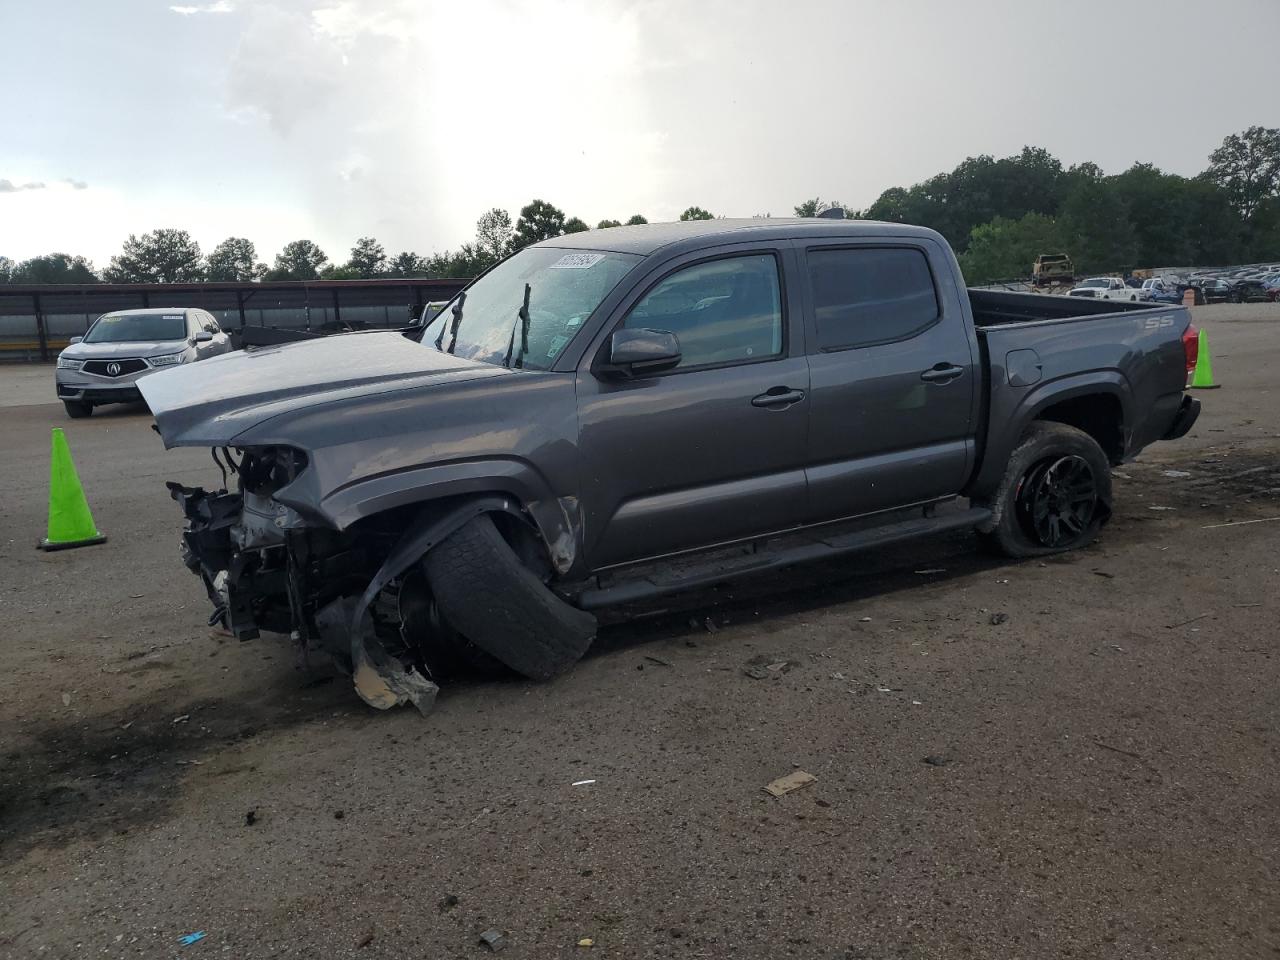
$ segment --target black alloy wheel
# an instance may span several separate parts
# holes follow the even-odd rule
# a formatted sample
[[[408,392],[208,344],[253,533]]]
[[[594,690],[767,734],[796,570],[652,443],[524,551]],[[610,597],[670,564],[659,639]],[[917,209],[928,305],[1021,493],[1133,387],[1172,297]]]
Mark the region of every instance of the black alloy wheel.
[[[1026,535],[1041,546],[1049,548],[1064,548],[1077,541],[1091,529],[1098,503],[1098,486],[1091,464],[1081,456],[1069,455],[1040,461],[1025,476],[1016,495],[1016,507],[1019,522]]]

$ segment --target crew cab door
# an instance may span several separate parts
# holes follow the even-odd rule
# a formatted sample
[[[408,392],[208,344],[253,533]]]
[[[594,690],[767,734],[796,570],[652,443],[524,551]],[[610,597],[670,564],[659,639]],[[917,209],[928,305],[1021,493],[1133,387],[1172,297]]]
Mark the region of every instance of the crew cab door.
[[[956,283],[951,261],[933,241],[856,242],[834,241],[805,244],[803,251],[806,334],[810,349],[809,495],[812,521],[838,519],[954,495],[962,488],[972,467],[980,366],[961,299],[967,295]]]
[[[584,357],[578,376],[579,443],[583,461],[582,507],[587,563],[594,569],[766,533],[798,524],[805,511],[805,467],[809,380],[799,299],[784,282],[784,263],[791,255],[788,243],[734,245],[685,256],[655,269],[637,284]],[[625,378],[607,369],[611,333],[624,327],[666,330],[676,334],[683,356],[674,370]]]

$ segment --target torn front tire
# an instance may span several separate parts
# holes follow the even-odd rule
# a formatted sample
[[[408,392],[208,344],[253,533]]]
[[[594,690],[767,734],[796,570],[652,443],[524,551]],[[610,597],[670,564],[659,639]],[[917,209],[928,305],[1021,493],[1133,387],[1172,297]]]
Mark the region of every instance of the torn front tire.
[[[449,623],[473,644],[517,672],[532,679],[547,680],[567,670],[585,654],[596,633],[596,617],[572,606],[556,595],[520,559],[486,514],[469,521],[428,552],[423,562],[435,599]]]

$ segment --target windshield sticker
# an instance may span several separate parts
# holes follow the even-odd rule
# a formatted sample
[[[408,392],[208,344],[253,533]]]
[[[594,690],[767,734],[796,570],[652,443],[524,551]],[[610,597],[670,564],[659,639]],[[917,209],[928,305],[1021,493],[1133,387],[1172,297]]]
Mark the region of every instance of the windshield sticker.
[[[569,341],[569,337],[558,335],[553,337],[546,355],[548,359],[554,359],[563,348]]]
[[[587,269],[605,259],[605,254],[590,253],[588,254],[566,254],[548,267],[551,269]]]
[[[164,315],[162,319],[171,320],[179,320],[183,319],[183,315]]]

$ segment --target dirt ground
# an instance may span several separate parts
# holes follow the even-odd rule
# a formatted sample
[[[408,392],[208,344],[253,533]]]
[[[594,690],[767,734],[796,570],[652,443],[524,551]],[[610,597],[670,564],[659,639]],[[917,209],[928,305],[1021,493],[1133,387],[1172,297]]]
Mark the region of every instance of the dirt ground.
[[[916,958],[1273,957],[1280,953],[1280,680],[1276,620],[1280,604],[1280,521],[1225,525],[1280,516],[1280,304],[1197,308],[1196,321],[1211,331],[1219,390],[1202,393],[1206,411],[1189,439],[1156,446],[1116,472],[1117,516],[1091,548],[1046,562],[998,562],[978,556],[968,535],[923,542],[618,614],[585,662],[557,682],[479,681],[445,688],[431,717],[367,709],[343,680],[299,671],[285,639],[238,643],[211,634],[203,590],[178,559],[179,514],[162,481],[217,482],[207,451],[163,451],[144,411],[118,408],[72,423],[53,402],[51,368],[0,368],[0,650],[0,957],[461,958],[486,954],[478,935],[491,927],[506,932],[506,956]],[[50,426],[64,427],[106,545],[49,555],[32,548],[44,531]],[[778,799],[761,787],[799,768],[818,782]],[[743,666],[759,657],[793,665],[754,680]]]

